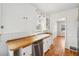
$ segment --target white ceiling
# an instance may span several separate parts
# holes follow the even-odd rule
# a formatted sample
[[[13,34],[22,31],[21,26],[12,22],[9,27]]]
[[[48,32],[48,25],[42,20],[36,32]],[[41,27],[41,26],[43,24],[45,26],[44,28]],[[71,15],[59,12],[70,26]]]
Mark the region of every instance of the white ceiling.
[[[79,6],[79,4],[77,3],[33,3],[31,4],[40,10],[44,12],[51,13],[52,12],[56,12],[68,9],[73,8],[75,8]]]

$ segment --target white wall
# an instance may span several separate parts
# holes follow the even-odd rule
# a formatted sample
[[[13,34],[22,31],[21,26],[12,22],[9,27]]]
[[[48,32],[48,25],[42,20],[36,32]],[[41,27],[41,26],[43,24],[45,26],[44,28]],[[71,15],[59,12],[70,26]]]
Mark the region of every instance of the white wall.
[[[53,33],[53,37],[55,38],[57,34],[57,23],[58,19],[65,17],[66,17],[66,30],[67,28],[66,32],[67,30],[66,34],[67,32],[66,37],[67,35],[66,39],[67,38],[65,42],[66,42],[66,48],[70,48],[70,46],[78,47],[77,46],[77,22],[78,12],[78,8],[73,8],[75,9],[72,9],[64,11],[57,13],[52,14],[50,20],[50,26],[51,24],[50,28],[52,33]]]
[[[4,26],[3,33],[10,33],[23,32],[28,32],[26,33],[30,32],[29,33],[35,32],[36,26],[36,22],[38,18],[36,13],[35,10],[37,8],[35,8],[28,4],[4,4],[3,7],[3,24]],[[23,18],[26,16],[28,19],[27,20]]]
[[[79,49],[79,8],[78,10],[78,26],[77,35],[78,41],[77,39],[78,47]]]
[[[0,28],[1,26],[1,3],[0,5]],[[0,34],[1,32],[1,27],[0,29]]]

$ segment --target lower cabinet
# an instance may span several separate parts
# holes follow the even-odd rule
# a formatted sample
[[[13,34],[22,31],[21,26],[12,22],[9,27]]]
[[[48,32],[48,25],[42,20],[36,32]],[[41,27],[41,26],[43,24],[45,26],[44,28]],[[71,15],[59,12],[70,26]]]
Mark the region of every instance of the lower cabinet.
[[[40,41],[36,42],[29,46],[22,48],[20,48],[19,53],[20,56],[43,56],[43,43],[41,39]]]
[[[43,40],[43,52],[45,53],[50,47],[52,43],[52,38],[50,37],[48,38]]]
[[[47,39],[43,40],[43,53],[45,53],[48,49],[47,45],[48,47],[47,43]]]
[[[39,41],[34,43],[33,44],[23,48],[21,48],[15,51],[10,51],[9,49],[9,55],[12,56],[43,56],[43,52],[44,54],[50,47],[52,43],[52,38],[50,36],[49,38],[42,40]]]
[[[20,56],[31,56],[32,54],[32,45],[25,47],[20,49]]]

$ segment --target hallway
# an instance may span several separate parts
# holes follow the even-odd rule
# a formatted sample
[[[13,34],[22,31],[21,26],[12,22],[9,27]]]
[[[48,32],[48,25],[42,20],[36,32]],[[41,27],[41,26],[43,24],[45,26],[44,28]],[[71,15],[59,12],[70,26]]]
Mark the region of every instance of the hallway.
[[[45,56],[76,56],[76,52],[74,51],[68,50],[70,49],[65,49],[65,45],[64,42],[65,44],[64,37],[63,36],[59,36],[55,38],[53,42],[53,43],[50,48],[45,54]]]

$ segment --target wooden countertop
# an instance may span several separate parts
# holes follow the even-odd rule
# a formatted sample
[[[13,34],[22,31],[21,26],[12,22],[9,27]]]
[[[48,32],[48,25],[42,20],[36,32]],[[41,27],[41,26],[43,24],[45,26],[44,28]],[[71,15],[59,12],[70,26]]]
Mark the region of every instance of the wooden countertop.
[[[30,36],[17,39],[8,40],[7,42],[6,42],[9,49],[14,51],[15,50],[20,49],[18,48],[23,48],[27,46],[32,44],[33,43],[46,38],[50,36],[52,34],[50,33],[41,33],[43,34],[36,35],[32,35]]]

